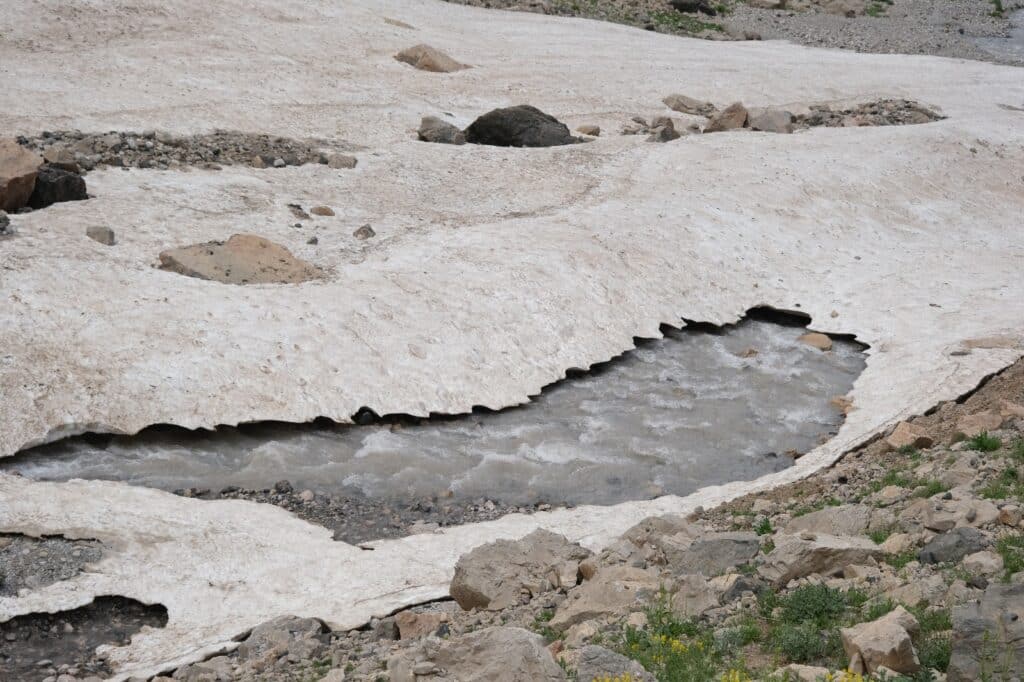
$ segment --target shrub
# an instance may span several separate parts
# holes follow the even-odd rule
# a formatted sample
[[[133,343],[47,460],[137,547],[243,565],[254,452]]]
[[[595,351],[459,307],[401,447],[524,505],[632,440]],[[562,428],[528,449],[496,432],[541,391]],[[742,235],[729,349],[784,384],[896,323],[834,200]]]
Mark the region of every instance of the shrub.
[[[984,452],[992,452],[998,450],[1002,444],[999,438],[991,436],[986,432],[982,432],[971,438],[967,442],[969,447],[973,450]]]

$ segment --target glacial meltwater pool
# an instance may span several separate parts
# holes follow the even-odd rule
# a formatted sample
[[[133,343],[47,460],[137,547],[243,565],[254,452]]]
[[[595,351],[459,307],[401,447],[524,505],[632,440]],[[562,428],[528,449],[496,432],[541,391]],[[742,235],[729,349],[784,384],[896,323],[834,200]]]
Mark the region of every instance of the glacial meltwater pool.
[[[398,497],[439,495],[450,491],[456,497],[485,497],[509,503],[612,503],[667,493],[687,494],[705,485],[752,478],[790,466],[793,453],[805,453],[836,431],[843,416],[830,399],[847,393],[866,363],[860,344],[837,340],[827,353],[797,341],[806,329],[750,319],[720,331],[693,330],[669,331],[664,339],[641,341],[639,347],[584,374],[552,384],[528,404],[495,412],[426,419],[384,420],[368,425],[291,425],[268,423],[195,432],[175,428],[151,429],[135,436],[71,438],[24,452],[0,463],[0,468],[42,480],[108,479],[171,490],[190,487],[217,489],[228,486],[264,489],[285,478],[297,487],[334,494],[355,488],[369,496]]]

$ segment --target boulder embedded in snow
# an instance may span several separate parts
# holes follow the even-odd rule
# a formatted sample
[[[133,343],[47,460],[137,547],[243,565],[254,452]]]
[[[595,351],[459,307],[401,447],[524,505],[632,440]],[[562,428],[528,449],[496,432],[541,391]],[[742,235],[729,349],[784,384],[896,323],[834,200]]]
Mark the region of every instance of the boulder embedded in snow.
[[[710,102],[702,101],[680,94],[674,94],[666,97],[662,100],[665,105],[677,112],[694,115],[710,116],[715,113],[716,107]]]
[[[457,562],[450,586],[450,595],[463,609],[482,608],[498,610],[519,604],[522,595],[532,596],[561,587],[567,588],[575,586],[579,562],[590,556],[591,552],[557,534],[540,529],[517,541],[501,540],[483,545],[462,556]]]
[[[510,147],[545,147],[567,145],[580,141],[571,134],[568,127],[552,116],[526,104],[504,108],[495,109],[477,118],[465,131],[466,142],[477,144]]]
[[[18,144],[15,140],[8,138],[0,138],[0,210],[13,211],[26,206],[33,191],[38,171],[43,162],[41,157]]]
[[[427,116],[422,118],[420,126],[418,130],[418,139],[422,141],[434,143],[462,145],[466,143],[465,135],[459,128],[435,116]]]
[[[790,112],[781,109],[769,108],[753,110],[748,111],[748,125],[752,130],[766,132],[785,134],[789,134],[793,132],[793,117]]]
[[[40,168],[36,177],[34,187],[27,203],[32,209],[41,209],[56,203],[71,201],[80,201],[88,198],[85,181],[80,175],[58,167],[47,165]]]
[[[719,112],[713,116],[703,131],[705,133],[719,132],[742,128],[747,124],[748,116],[748,112],[741,102],[737,102],[730,105],[725,109]]]
[[[449,73],[470,68],[469,65],[463,64],[455,60],[445,53],[431,46],[424,44],[419,44],[401,51],[394,56],[396,60],[411,65],[417,69],[430,72]]]
[[[284,247],[259,236],[236,233],[225,242],[216,241],[167,250],[160,254],[160,268],[186,276],[232,284],[298,283],[320,278],[324,275],[320,269],[294,256]]]
[[[831,338],[824,334],[816,332],[809,332],[802,335],[798,338],[798,341],[804,344],[818,349],[822,351],[827,351],[832,349],[832,342]]]

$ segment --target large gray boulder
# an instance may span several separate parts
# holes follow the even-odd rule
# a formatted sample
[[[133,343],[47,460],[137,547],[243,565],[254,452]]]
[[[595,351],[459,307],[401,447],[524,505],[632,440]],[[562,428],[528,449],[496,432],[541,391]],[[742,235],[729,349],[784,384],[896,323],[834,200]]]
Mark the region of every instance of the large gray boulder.
[[[567,126],[551,116],[530,105],[518,105],[511,107],[495,109],[477,118],[465,131],[466,141],[475,144],[510,147],[545,147],[565,145],[579,142],[578,138],[572,136]]]
[[[983,672],[992,680],[1012,679],[1024,669],[1024,584],[1007,584],[993,583],[988,586],[981,599],[953,609],[952,655],[947,671],[947,682],[972,682],[983,679]]]
[[[864,534],[868,527],[871,515],[871,508],[865,505],[857,504],[850,504],[833,507],[826,507],[820,510],[792,519],[785,527],[785,533],[796,534],[805,531],[840,536],[854,536]]]
[[[860,565],[883,556],[886,552],[866,537],[854,537],[807,533],[798,535],[776,534],[775,547],[765,558],[764,563],[759,569],[760,575],[779,587],[785,586],[789,581],[815,574],[831,576],[851,564]]]
[[[957,562],[969,555],[980,551],[989,546],[990,542],[982,532],[974,528],[966,527],[960,527],[939,535],[934,538],[923,547],[917,555],[920,562],[930,564],[952,562]]]
[[[581,649],[577,667],[577,680],[588,681],[610,679],[630,679],[636,682],[655,682],[656,678],[637,662],[601,646],[589,645]]]
[[[492,627],[459,636],[443,642],[435,638],[429,639],[419,646],[393,656],[388,663],[388,672],[391,682],[415,682],[418,676],[427,675],[432,682],[560,682],[566,679],[563,670],[554,659],[541,636],[521,628],[511,627]]]
[[[720,532],[705,534],[692,541],[688,547],[674,551],[666,551],[668,566],[676,575],[691,574],[699,574],[709,577],[718,576],[738,566],[749,563],[757,554],[760,548],[760,540],[754,532]]]
[[[576,585],[579,562],[590,556],[591,552],[559,535],[540,529],[517,541],[501,540],[481,546],[462,556],[457,563],[450,587],[450,595],[463,609],[482,608],[498,610],[519,604],[522,595],[529,597],[561,587],[567,589]]]

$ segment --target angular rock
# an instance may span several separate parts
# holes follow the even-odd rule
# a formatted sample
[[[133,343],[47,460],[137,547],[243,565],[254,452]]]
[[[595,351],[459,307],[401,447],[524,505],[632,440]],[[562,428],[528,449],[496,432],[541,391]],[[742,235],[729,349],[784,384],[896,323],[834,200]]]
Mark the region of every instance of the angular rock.
[[[910,447],[924,449],[929,448],[933,445],[934,441],[922,428],[914,424],[907,422],[900,422],[885,439],[886,444],[894,449],[898,449],[904,447]]]
[[[672,553],[670,558],[666,552],[669,567],[675,575],[694,574],[701,574],[707,577],[717,576],[733,568],[750,562],[757,554],[760,548],[760,540],[754,532],[721,532],[706,534],[693,541],[685,550]]]
[[[816,573],[826,576],[834,574],[848,564],[862,564],[871,560],[880,558],[886,553],[868,538],[837,536],[806,533],[800,535],[776,534],[775,547],[764,559],[764,563],[758,570],[759,574],[777,586],[785,586],[789,581]]]
[[[694,115],[709,116],[714,115],[716,108],[712,103],[695,99],[681,94],[674,94],[666,97],[662,100],[665,105],[677,112]]]
[[[105,245],[110,246],[114,245],[116,241],[115,234],[111,228],[104,226],[89,226],[86,231],[86,235],[91,239]]]
[[[576,565],[592,553],[560,535],[540,529],[517,541],[501,540],[478,547],[458,559],[450,588],[450,595],[465,610],[476,608],[498,610],[519,604],[522,595],[532,596],[561,587],[575,587],[575,570],[571,585],[562,585],[561,567],[568,562]]]
[[[985,432],[997,430],[1001,427],[1003,419],[1000,415],[990,411],[985,411],[978,413],[964,416],[957,421],[956,430],[960,433],[969,438],[973,437]]]
[[[685,575],[676,579],[674,586],[676,591],[672,596],[671,603],[672,611],[678,615],[687,618],[699,617],[709,610],[716,608],[736,598],[745,590],[753,590],[755,586],[752,581],[738,574],[728,574],[709,579],[699,575]]]
[[[849,670],[855,673],[874,673],[883,666],[899,673],[914,673],[921,667],[912,642],[912,636],[916,634],[919,628],[916,619],[900,605],[897,608],[876,620],[841,629],[840,633],[845,653],[850,659]]]
[[[709,133],[725,131],[742,128],[747,124],[748,116],[748,111],[740,102],[736,102],[714,115],[704,129],[703,133]]]
[[[466,141],[475,144],[510,147],[546,147],[572,144],[580,141],[571,135],[569,129],[555,118],[528,104],[492,110],[478,118],[465,130]]]
[[[211,242],[167,250],[160,254],[161,269],[192,277],[226,283],[235,284],[298,283],[320,278],[324,275],[318,268],[292,255],[288,249],[259,236],[242,234],[235,234],[225,242]]]
[[[627,674],[633,682],[655,682],[655,677],[647,671],[637,662],[601,646],[589,645],[581,649],[577,665],[577,679],[588,681],[610,679],[626,679]]]
[[[446,618],[445,614],[428,612],[416,612],[408,610],[395,614],[394,619],[401,639],[415,639],[436,632]]]
[[[48,165],[54,167],[74,173],[78,174],[81,170],[75,159],[74,153],[69,149],[63,146],[55,145],[46,149],[43,154],[43,158]]]
[[[668,587],[657,573],[648,569],[641,569],[628,566],[602,567],[593,578],[569,592],[569,598],[556,612],[549,624],[553,629],[562,630],[581,622],[610,615],[623,615],[642,608],[648,601],[657,596],[662,587]]]
[[[964,557],[962,564],[965,571],[972,575],[992,576],[1002,571],[1004,566],[1003,558],[999,554],[989,551],[979,551]]]
[[[352,156],[344,154],[333,154],[328,157],[327,164],[329,168],[336,169],[351,169],[356,167],[358,160]]]
[[[804,344],[818,349],[822,351],[827,351],[832,349],[832,342],[831,338],[824,334],[816,332],[809,332],[798,337],[798,341]]]
[[[365,240],[377,236],[371,225],[365,224],[353,232],[354,237],[361,240]]]
[[[791,113],[784,110],[772,108],[751,110],[748,115],[748,125],[752,130],[766,132],[785,134],[789,134],[793,132],[793,117]]]
[[[563,670],[553,658],[541,636],[518,627],[490,627],[444,641],[428,640],[419,647],[399,653],[388,661],[388,671],[391,682],[415,682],[417,674],[430,675],[433,682],[561,682],[566,679]]]
[[[394,58],[399,61],[411,65],[420,70],[431,72],[448,73],[470,68],[469,66],[458,62],[442,51],[425,44],[419,44],[397,53]]]
[[[839,536],[855,536],[864,534],[868,528],[871,516],[871,508],[861,504],[850,504],[833,507],[826,507],[820,510],[792,519],[785,527],[785,533],[797,534],[803,531]]]
[[[80,201],[88,198],[85,180],[78,174],[52,166],[44,165],[38,172],[32,193],[28,200],[28,205],[35,210],[47,207],[55,203],[70,201]]]
[[[15,140],[8,138],[0,138],[0,211],[14,211],[26,206],[33,191],[39,169],[43,162],[42,158],[18,144]]]
[[[1010,675],[1024,670],[1024,584],[1012,584],[992,583],[986,589],[980,600],[954,607],[952,612],[953,630],[950,662],[947,671],[947,682],[973,682],[983,679],[985,673],[992,679],[1011,679]]]
[[[990,541],[986,536],[975,528],[967,527],[959,527],[935,537],[921,549],[918,555],[918,560],[922,563],[930,564],[950,562],[958,562],[966,556],[981,551],[990,545]]]
[[[434,143],[462,145],[466,143],[465,134],[455,126],[435,116],[428,116],[422,118],[418,133],[418,139],[422,141]]]
[[[949,495],[949,499],[943,499],[946,495],[917,500],[905,507],[899,519],[900,526],[907,530],[923,527],[936,532],[943,533],[955,527],[971,526],[976,527],[993,523],[998,519],[999,509],[990,501],[978,498],[967,492],[955,491]]]
[[[237,649],[238,658],[243,661],[256,659],[272,651],[278,652],[274,658],[287,654],[299,660],[317,658],[326,648],[326,644],[329,639],[329,632],[322,622],[316,619],[283,616],[256,627]]]

